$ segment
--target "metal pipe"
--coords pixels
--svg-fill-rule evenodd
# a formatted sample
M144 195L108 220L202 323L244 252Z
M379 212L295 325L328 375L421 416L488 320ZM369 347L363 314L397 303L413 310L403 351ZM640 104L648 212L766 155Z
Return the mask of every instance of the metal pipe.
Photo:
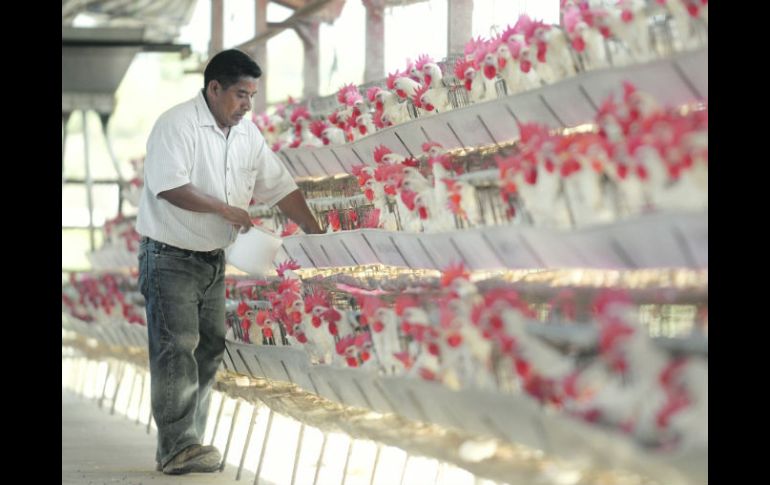
M95 251L95 239L93 217L93 196L92 192L93 186L90 170L89 153L89 145L87 127L87 114L86 110L81 110L82 116L82 126L84 142L84 160L85 168L86 190L87 202L89 218L89 232L90 250Z
M224 470L226 462L227 455L228 455L232 437L236 424L238 415L240 410L241 400L237 398L236 402L232 420L225 448L219 470L221 472Z
M259 461L254 480L253 485L258 485L261 471L267 447L272 424L273 416L273 411L271 408L268 416L268 420L260 454Z
M216 435L224 407L225 396L221 394L221 398L219 402L219 407L218 409L214 427L212 434L210 445L213 445Z
M298 468L304 434L305 429L305 425L303 422L300 426L295 454L293 467L291 479L291 485L295 485L296 473Z
M258 411L258 404L254 402L254 406L250 421L249 427L247 433L246 440L243 449L241 458L238 469L236 475L236 481L240 479L246 456L253 430L254 425L257 417Z
M320 451L316 465L316 470L314 476L313 485L316 485L320 474L320 470L322 465L322 461L328 437L329 436L324 432Z

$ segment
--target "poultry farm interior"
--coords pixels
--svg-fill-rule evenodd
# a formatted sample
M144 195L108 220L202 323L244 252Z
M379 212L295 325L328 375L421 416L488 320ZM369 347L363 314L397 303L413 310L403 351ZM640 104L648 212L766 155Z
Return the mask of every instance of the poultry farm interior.
M283 240L272 262L253 275L231 265L227 273L226 351L216 387L223 397L254 406L243 451L249 446L257 408L300 423L291 479L295 479L304 433L320 431L323 441L316 469L331 432L350 436L351 443L375 442L366 475L374 478L383 445L400 448L410 457L436 460L436 483L456 483L442 465L493 483L620 483L699 484L708 482L708 97L707 0L593 2L562 0L559 25L549 25L522 14L496 37L469 39L464 51L438 61L423 55L376 83L345 85L332 97L288 101L271 112L253 113L253 120L302 190L326 234L306 235L277 209L253 202L249 211L257 227ZM118 217L104 225L104 244L88 256L94 270L71 275L62 288L63 343L75 357L62 364L72 372L98 360L110 363L91 392L94 398L115 399L126 366L146 370L147 337L143 298L137 290L136 255L140 238L132 217ZM143 189L141 160L134 161L135 175L123 197L135 206ZM235 426L220 423L214 405L211 419L229 448ZM243 467L240 450L233 446L228 459ZM352 443L338 457L350 469Z

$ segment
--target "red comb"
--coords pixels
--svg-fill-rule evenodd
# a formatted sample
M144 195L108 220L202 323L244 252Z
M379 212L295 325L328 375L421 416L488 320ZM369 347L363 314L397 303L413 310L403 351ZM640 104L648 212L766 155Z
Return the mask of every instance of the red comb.
M387 85L388 89L392 90L395 89L395 83L396 79L402 77L402 73L399 71L395 71L397 72L391 73L389 74L387 80Z
M464 55L469 56L474 55L476 51L480 46L484 44L484 40L480 36L475 39L471 38L464 46Z
M296 123L300 118L306 119L310 119L310 114L304 106L299 106L293 111L290 119L292 123Z
M378 145L374 150L373 154L374 160L378 163L382 163L382 157L387 154L391 153L393 152L389 148L384 145Z
M422 85L416 90L414 95L412 99L415 106L419 108L423 108L421 100L423 94L424 94L428 91L429 87L426 83L425 85Z
M310 313L313 309L313 308L318 306L323 307L330 307L328 294L321 288L316 288L313 292L306 296L304 300L305 304L305 312Z
M347 98L349 94L353 92L358 93L358 90L355 85L351 83L352 84L345 85L338 90L337 95L337 99L340 104L346 104Z
M470 68L476 68L476 64L474 61L463 59L459 59L455 65L454 69L455 77L459 80L463 80L465 77L465 72Z
M322 120L314 120L310 126L310 130L315 136L321 138L323 130L329 126Z
M375 97L380 90L381 92L381 88L378 86L374 86L370 88L366 91L367 99L371 102L375 102Z
M423 153L428 153L432 147L438 147L443 149L443 147L440 143L432 141L428 141L423 143L422 146Z
M469 280L470 274L462 262L455 264L451 264L443 270L441 279L441 283L442 287L447 287L453 283L456 279L460 279Z
M424 66L429 63L433 63L435 61L429 55L425 54L419 56L417 60L415 65L416 69L422 72Z

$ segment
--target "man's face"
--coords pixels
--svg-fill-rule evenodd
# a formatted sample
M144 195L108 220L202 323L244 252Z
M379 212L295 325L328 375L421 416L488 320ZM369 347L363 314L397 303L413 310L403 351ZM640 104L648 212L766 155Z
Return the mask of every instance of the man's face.
M238 124L248 111L250 111L252 106L252 98L257 92L257 79L252 77L242 77L238 82L224 89L218 81L214 80L209 83L207 93L207 97L209 101L209 106L220 128L230 127Z

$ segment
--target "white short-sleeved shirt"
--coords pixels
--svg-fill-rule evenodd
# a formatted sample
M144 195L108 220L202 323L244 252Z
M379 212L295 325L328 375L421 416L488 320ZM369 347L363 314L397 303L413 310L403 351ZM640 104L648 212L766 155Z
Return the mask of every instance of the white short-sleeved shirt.
M273 206L298 187L283 164L267 145L261 133L252 121L245 118L231 128L227 139L218 127L201 91L195 98L174 107L162 114L154 126L147 143L147 152L144 164L144 183L137 220L137 231L142 235L180 248L198 251L209 251L226 247L234 242L238 232L233 225L217 214L194 212L179 208L158 197L159 193L191 183L198 189L231 205L247 210L251 199Z

